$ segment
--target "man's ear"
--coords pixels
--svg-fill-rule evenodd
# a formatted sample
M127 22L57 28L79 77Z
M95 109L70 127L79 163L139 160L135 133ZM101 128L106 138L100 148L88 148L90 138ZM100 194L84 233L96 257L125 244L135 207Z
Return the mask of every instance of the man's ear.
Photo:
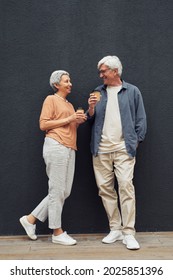
M114 71L117 76L118 73L118 69L116 68L115 67Z

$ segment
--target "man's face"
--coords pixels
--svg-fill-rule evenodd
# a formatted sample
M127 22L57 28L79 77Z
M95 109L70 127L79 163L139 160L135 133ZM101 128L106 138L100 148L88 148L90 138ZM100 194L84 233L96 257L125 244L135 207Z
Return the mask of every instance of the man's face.
M104 64L102 64L99 69L99 73L100 79L101 77L103 79L103 83L108 86L113 86L115 82L117 77L116 78L117 74L117 69L113 69L113 70L109 68L109 67Z

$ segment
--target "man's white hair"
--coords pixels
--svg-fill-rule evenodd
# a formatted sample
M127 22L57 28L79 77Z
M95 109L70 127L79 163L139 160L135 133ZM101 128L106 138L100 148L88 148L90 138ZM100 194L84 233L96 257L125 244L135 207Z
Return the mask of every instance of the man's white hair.
M69 73L63 70L57 70L53 72L50 77L50 85L53 89L54 91L58 91L57 90L54 86L55 82L57 84L59 84L61 79L62 75L66 75L70 76Z
M107 56L103 58L98 62L97 68L99 69L102 64L104 64L109 67L109 68L113 70L114 69L116 69L114 68L118 69L118 73L120 77L122 74L122 65L120 59L116 56Z

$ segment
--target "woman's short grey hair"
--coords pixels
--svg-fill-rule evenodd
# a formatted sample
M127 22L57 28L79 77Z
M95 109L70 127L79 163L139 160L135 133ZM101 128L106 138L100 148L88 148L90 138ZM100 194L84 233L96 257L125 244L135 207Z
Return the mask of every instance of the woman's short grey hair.
M102 64L104 64L109 67L109 68L113 70L114 69L116 69L114 68L118 69L118 73L120 77L122 74L122 65L120 59L116 56L107 56L103 58L98 62L97 68L99 69Z
M50 77L50 85L53 89L54 91L58 91L57 90L54 86L54 84L59 84L61 79L62 75L66 75L70 76L69 73L63 70L57 70L53 72Z

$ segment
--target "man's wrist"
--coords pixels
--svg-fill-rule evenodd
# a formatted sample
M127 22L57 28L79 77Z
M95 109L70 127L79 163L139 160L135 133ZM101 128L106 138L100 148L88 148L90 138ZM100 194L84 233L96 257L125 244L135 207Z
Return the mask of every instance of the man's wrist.
M88 108L88 113L90 117L94 115L95 111L95 108L91 107Z
M91 107L90 106L88 110L93 111L94 111L94 106L93 108Z

